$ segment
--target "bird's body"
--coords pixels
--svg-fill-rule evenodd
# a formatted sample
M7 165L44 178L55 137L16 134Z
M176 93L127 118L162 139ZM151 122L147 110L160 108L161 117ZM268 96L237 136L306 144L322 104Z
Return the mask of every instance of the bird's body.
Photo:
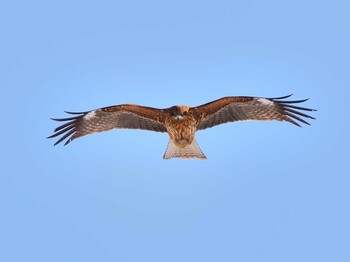
M207 159L198 146L195 137L196 131L203 130L223 123L250 120L269 120L288 121L295 125L300 126L295 120L308 124L302 117L314 119L314 118L300 111L315 111L314 109L304 108L292 104L305 102L307 100L285 101L289 96L275 98L243 97L225 97L197 107L180 106L180 105L164 109L160 109L129 104L106 107L90 111L78 113L66 112L78 116L60 119L52 119L58 121L69 121L55 129L55 133L50 138L63 135L55 144L55 145L68 138L65 145L76 138L89 134L123 128L134 129L139 129L160 132L167 132L170 138L164 159L169 159L174 157L183 158L190 158Z
M171 140L173 140L176 145L180 147L185 147L191 144L194 138L196 130L196 126L197 122L191 114L189 114L189 107L185 106L175 106L170 109L174 115L165 119L165 126L169 135Z

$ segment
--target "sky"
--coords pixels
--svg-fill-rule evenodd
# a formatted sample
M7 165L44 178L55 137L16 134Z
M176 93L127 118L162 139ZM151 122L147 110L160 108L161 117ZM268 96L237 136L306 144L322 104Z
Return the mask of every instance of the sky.
M1 114L0 207L0 261L143 261L191 262L200 261L285 261L350 261L349 158L349 133L350 3L344 0L324 1L256 1L206 1L40 1L3 1L0 5L0 110ZM67 117L64 111L85 111L107 106L129 103L164 108L179 104L195 106L226 96L278 97L294 93L293 99L311 98L303 106L319 110L311 113L317 120L310 120L311 126L296 127L286 122L242 122L222 125L196 133L197 142L209 160L162 160L168 141L167 134L136 130L119 130L83 137L66 146L53 146L54 140L47 138L58 124L49 118Z

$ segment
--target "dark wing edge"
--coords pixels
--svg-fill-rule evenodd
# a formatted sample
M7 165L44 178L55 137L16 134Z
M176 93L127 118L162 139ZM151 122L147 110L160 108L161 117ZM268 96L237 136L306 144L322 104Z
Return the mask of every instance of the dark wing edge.
M74 138L72 138L77 131L77 123L83 119L83 117L89 112L71 112L65 111L66 113L74 115L78 115L77 116L68 118L49 118L52 120L60 122L68 121L70 121L66 123L62 125L61 125L54 129L54 134L50 136L46 137L49 139L49 138L53 138L58 136L64 134L54 145L55 146L63 141L69 137L69 138L64 144L64 146L68 145Z
M303 111L307 111L311 112L314 111L318 111L315 109L297 106L296 106L292 104L297 104L305 102L309 100L309 98L300 100L283 100L292 96L292 94L289 95L280 97L270 98L266 98L271 101L275 104L276 108L280 110L283 115L285 116L284 119L285 120L299 127L301 127L301 125L297 122L295 120L308 125L312 125L301 117L308 118L313 120L317 119L307 114L300 112Z

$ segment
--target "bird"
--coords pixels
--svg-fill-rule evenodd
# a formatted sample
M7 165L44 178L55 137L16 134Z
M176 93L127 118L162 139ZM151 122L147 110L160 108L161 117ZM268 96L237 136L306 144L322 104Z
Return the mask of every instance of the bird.
M162 109L132 104L123 104L105 107L83 112L64 112L74 116L65 118L50 118L53 120L65 123L57 127L52 135L46 138L53 138L62 135L54 145L58 144L65 141L64 145L68 144L75 139L90 134L108 131L115 129L138 129L165 133L166 131L170 138L163 158L167 160L173 158L190 159L194 158L203 160L207 159L198 145L195 138L195 132L226 123L231 122L254 120L268 121L273 120L290 122L296 126L301 127L301 123L310 125L304 118L316 119L305 112L318 111L312 108L300 107L299 104L307 101L309 99L295 100L287 100L291 95L279 97L271 98L247 96L227 96L195 107L191 107L182 105L177 105Z

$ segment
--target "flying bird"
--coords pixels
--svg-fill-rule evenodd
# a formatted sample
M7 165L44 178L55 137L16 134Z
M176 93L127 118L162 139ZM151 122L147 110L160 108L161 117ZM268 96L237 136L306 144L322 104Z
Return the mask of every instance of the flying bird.
M291 95L280 97L270 98L243 96L237 96L225 97L199 106L193 107L178 105L163 109L149 107L130 104L124 104L106 107L84 112L65 112L75 116L67 118L53 118L51 120L67 122L55 129L53 134L47 138L51 138L63 135L55 144L56 145L65 140L64 146L68 144L75 139L87 135L100 132L109 131L113 129L138 129L159 132L167 132L170 138L166 151L163 157L164 159L179 158L190 158L207 159L196 142L195 135L196 131L203 130L218 125L230 122L253 120L259 120L266 121L270 120L287 121L297 126L301 127L299 123L310 125L304 118L316 119L313 117L302 112L305 111L317 111L313 109L297 106L296 105L306 101L309 99L297 100L287 100Z

